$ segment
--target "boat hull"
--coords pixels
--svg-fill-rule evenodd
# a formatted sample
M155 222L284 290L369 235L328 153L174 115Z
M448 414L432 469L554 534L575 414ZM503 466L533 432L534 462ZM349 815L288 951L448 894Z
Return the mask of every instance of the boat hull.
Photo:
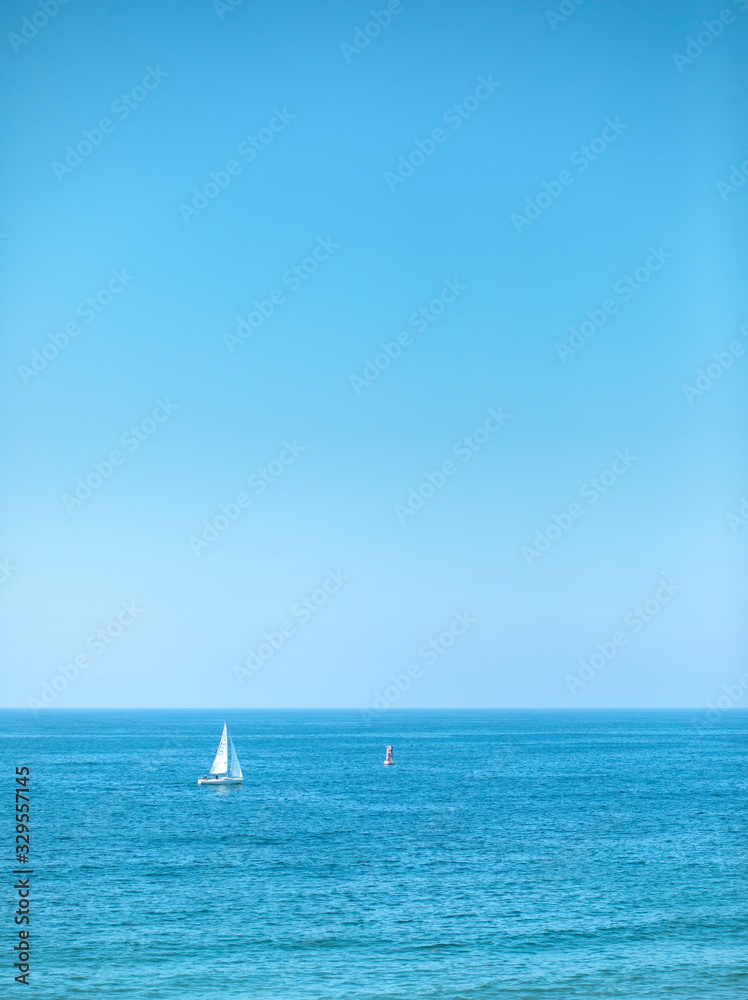
M227 777L223 778L197 778L197 785L239 785L243 783L243 778L234 778Z

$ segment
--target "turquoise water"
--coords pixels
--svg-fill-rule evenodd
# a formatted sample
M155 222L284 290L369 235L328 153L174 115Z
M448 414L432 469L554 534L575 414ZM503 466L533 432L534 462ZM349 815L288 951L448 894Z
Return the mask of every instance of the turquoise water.
M700 732L687 712L392 712L370 726L355 712L232 712L227 715L246 780L238 789L197 788L196 779L212 761L224 716L217 712L109 712L1 713L5 773L24 763L33 769L33 995L45 998L300 998L401 1000L572 1000L576 998L745 998L748 993L748 816L746 807L748 714L733 711ZM3 940L12 938L8 875ZM382 766L386 743L394 743L395 767ZM20 994L6 957L8 995ZM9 810L3 838L13 844Z

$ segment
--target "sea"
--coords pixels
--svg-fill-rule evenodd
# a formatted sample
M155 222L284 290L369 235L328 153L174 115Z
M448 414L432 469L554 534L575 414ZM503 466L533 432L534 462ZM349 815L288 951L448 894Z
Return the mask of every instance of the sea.
M5 711L0 714L0 741L5 785L1 822L4 863L1 993L3 997L199 1000L596 1000L744 1000L748 995L748 713L683 711L392 711L371 720L356 711ZM13 772L30 767L31 885L30 987L15 983ZM197 787L215 752L226 718L246 779L240 788ZM394 766L383 766L386 744L394 745Z

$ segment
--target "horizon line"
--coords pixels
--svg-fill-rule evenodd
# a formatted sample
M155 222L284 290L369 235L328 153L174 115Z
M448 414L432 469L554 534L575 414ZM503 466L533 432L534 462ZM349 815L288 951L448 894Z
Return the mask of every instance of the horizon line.
M44 710L20 706L3 706L0 711L27 712L37 715L47 712L143 711L226 712L248 711L271 712L289 711L298 712L351 712L372 715L377 711L369 708L351 707L301 707L293 706L279 707L255 706L227 707L127 706L45 706ZM493 712L508 711L527 712L666 711L678 712L699 711L710 711L711 705L695 706L554 706L550 707L528 706L407 707L389 708L378 713L383 718L393 712ZM720 713L748 712L748 706L743 707L735 705L727 709L719 709Z

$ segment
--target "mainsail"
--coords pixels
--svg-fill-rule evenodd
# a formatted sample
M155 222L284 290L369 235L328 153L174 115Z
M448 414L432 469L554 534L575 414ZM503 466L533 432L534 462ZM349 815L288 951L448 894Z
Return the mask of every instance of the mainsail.
M235 749L232 738L229 737L231 746L232 761L231 764L230 777L239 779L243 778L241 769Z
M216 755L209 772L214 775L226 773L228 762L228 752L227 725L225 722Z

